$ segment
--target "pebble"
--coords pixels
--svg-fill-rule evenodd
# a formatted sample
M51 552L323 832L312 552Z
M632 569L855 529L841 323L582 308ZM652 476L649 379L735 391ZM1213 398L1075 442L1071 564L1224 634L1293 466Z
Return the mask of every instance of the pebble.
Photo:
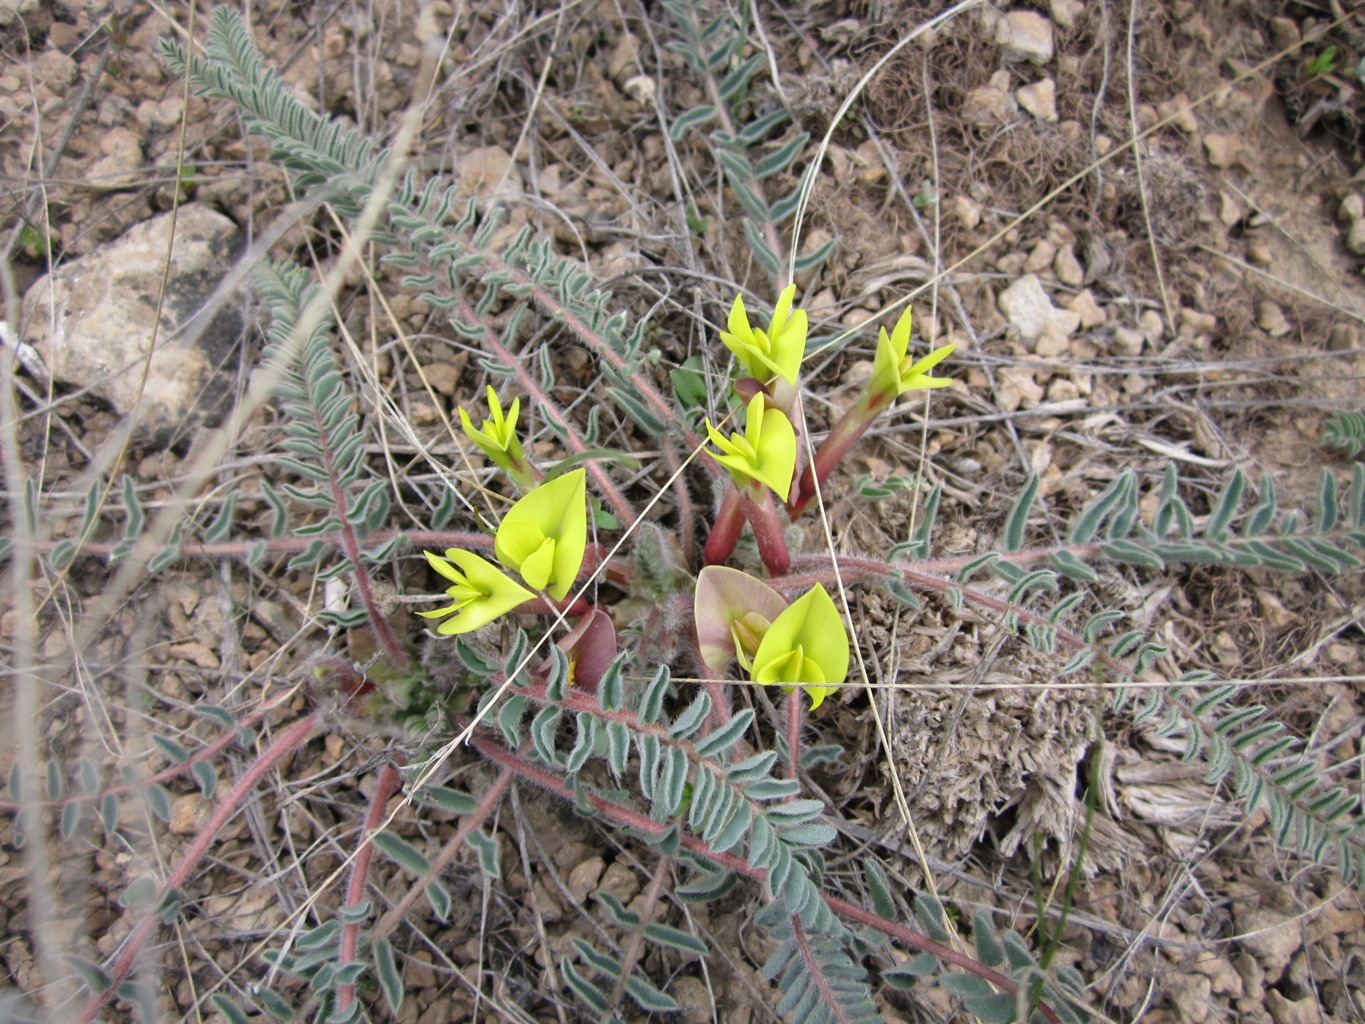
M1084 282L1084 270L1075 253L1073 245L1067 244L1058 248L1053 264L1053 270L1059 282L1068 287L1079 288Z
M1021 407L1030 408L1036 406L1044 395L1044 390L1035 380L1032 369L1027 366L1011 366L1002 368L998 373L1000 402L1005 412L1013 412Z
M1265 299L1258 303L1256 317L1257 325L1273 337L1281 337L1290 332L1292 328L1281 307L1271 300Z
M1198 130L1198 122L1191 109L1188 94L1182 91L1170 99L1159 103L1157 107L1157 112L1162 121L1171 117L1171 124L1185 132L1192 134Z
M1035 83L1019 88L1014 95L1020 107L1045 123L1056 124L1059 118L1056 102L1056 84L1050 76Z
M636 873L627 866L618 861L608 867L597 888L598 893L607 893L615 897L624 905L628 904L640 890L640 882Z
M95 161L85 172L86 181L92 187L98 190L110 191L137 186L142 183L141 167L143 162L143 155L139 136L130 129L119 127L103 133L100 142L100 150L103 156Z
M600 857L593 856L575 866L569 873L565 883L568 891L576 903L581 905L596 888L605 868L605 861Z
M1221 133L1208 133L1203 138L1203 143L1207 153L1210 165L1216 168L1226 168L1231 166L1236 160L1240 152L1240 141L1237 135Z
M980 223L982 219L982 210L980 205L966 195L958 195L953 198L951 205L952 210L961 225L968 230L975 229Z
M1238 940L1242 949L1252 954L1264 968L1266 977L1272 983L1277 981L1301 945L1302 938L1297 920L1268 908L1253 907L1234 914L1236 931L1242 937Z
M1202 1024L1208 1018L1210 1011L1211 984L1208 978L1198 974L1183 974L1177 973L1168 976L1164 985L1165 993L1178 1011L1178 1019L1187 1024Z
M1024 269L1032 275L1050 267L1054 259L1057 250L1054 244L1045 239L1038 242L1029 253L1024 264Z
M997 23L996 41L1004 49L1007 59L1026 61L1041 65L1052 59L1054 51L1054 28L1049 19L1035 12L1021 10L1008 12L1004 19Z
M1331 351L1348 351L1358 348L1360 344L1360 331L1354 324L1340 322L1333 325L1330 332L1328 346Z
M240 302L227 300L202 329L178 331L175 324L205 304L231 266L241 240L234 222L199 202L181 206L175 221L175 247L168 247L172 214L166 213L134 226L117 239L63 264L53 275L41 278L30 287L24 303L24 320L29 326L29 342L36 348L56 380L91 391L121 415L138 414L141 434L166 437L199 421L221 415L234 383L230 355L239 343L244 329ZM162 322L157 330L154 303L136 297L157 295L165 273L168 248L171 252ZM159 340L144 382L141 376L152 336Z
M1272 1019L1278 1024L1320 1024L1321 1018L1316 999L1311 995L1296 1001L1290 1000L1277 990L1271 988L1265 995L1265 1005Z
M434 390L441 394L449 396L454 394L460 378L461 373L460 368L453 363L445 361L438 361L423 365L423 372Z
M1001 313L1017 329L1024 340L1026 347L1037 341L1051 325L1065 336L1070 336L1080 325L1080 316L1073 311L1056 309L1036 275L1028 274L1019 278L999 295L998 304Z
M1084 289L1065 303L1065 307L1079 316L1079 326L1083 329L1090 329L1104 324L1107 319L1107 312L1099 305L1090 289Z
M473 149L456 160L455 174L465 194L487 200L500 197L513 198L521 195L522 190L520 178L513 165L511 155L500 146L486 146Z
M1261 266L1267 266L1273 261L1273 252L1265 242L1256 241L1248 244L1247 251L1247 258L1249 262Z
M1084 5L1082 0L1050 0L1050 11L1055 24L1064 30L1069 30L1074 27L1084 11Z
M1190 333L1197 334L1209 334L1217 329L1217 318L1214 314L1195 310L1187 307L1182 307L1179 312L1179 319L1182 326L1189 329ZM1156 316L1155 311L1148 311L1151 315Z
M987 85L974 88L967 93L961 109L961 115L969 124L984 128L992 128L999 124L1009 121L1011 112L1009 94L1003 90L992 85Z
M1115 331L1108 347L1111 353L1118 356L1132 357L1140 354L1144 346L1145 338L1141 332L1127 327L1119 327Z
M1358 193L1350 193L1342 200L1338 209L1338 218L1345 221L1355 221L1365 217L1365 197Z
M1365 254L1365 219L1360 219L1352 222L1347 233L1346 244L1348 249L1355 254Z
M690 976L675 979L670 989L670 993L680 1006L682 1020L687 1024L710 1024L713 1018L713 1009L711 996L706 986L700 979Z

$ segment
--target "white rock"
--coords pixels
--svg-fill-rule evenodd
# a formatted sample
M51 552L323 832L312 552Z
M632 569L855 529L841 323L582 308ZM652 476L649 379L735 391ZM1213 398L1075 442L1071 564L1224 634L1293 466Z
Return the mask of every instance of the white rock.
M1358 254L1365 254L1365 219L1360 219L1351 223L1347 234L1346 243L1348 249L1352 252Z
M143 185L143 176L140 172L143 161L141 143L137 134L127 128L117 127L103 133L100 139L100 150L103 155L87 168L85 176L88 184L99 190L115 190Z
M1115 355L1132 357L1139 355L1142 351L1145 339L1141 332L1130 328L1122 327L1116 329L1108 347L1110 352Z
M1021 407L1033 407L1044 397L1044 390L1035 380L1032 369L1027 366L1011 366L1000 369L998 376L999 384L998 389L1000 402L1005 412L1012 412Z
M1084 270L1077 258L1072 244L1066 244L1059 248L1053 262L1053 269L1058 281L1069 287L1078 288L1084 283Z
M125 417L137 410L141 432L162 439L202 418L214 419L231 390L234 374L231 357L245 330L240 300L228 298L206 322L201 310L233 263L240 243L234 222L203 205L191 203L179 209L161 324L155 331L154 317L169 241L171 213L131 227L125 234L33 283L24 299L24 330L57 381L88 390ZM148 365L146 385L138 395L143 368L154 335L157 347Z
M1084 10L1084 4L1079 0L1050 0L1050 9L1052 17L1056 24L1064 30L1069 30L1074 27Z
M1060 310L1055 307L1036 276L1030 274L1022 276L1001 293L998 299L998 307L1007 320L1019 331L1027 346L1037 341L1050 326L1064 335L1068 336L1076 330L1080 323L1080 314L1067 310Z
M1007 58L1041 64L1051 60L1054 51L1053 26L1049 19L1032 11L1011 11L997 25L996 42L1003 47Z
M1015 92L1016 99L1021 107L1038 119L1047 123L1056 124L1059 119L1056 103L1056 88L1054 80L1049 76L1035 83L1022 87Z
M1342 200L1338 210L1339 218L1346 221L1356 221L1365 216L1365 198L1358 193L1350 193Z

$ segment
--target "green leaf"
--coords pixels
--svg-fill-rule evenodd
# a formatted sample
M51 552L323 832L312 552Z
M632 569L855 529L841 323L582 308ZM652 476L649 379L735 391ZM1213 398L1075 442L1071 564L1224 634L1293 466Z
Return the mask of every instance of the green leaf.
M1228 539L1228 527L1240 504L1245 487L1245 477L1239 467L1234 472L1226 484L1217 501L1206 525L1205 532L1208 537L1220 543Z
M681 1006L669 995L637 975L633 974L625 980L624 987L628 995L644 1010L649 1013L671 1013L681 1010Z
M371 836L371 842L391 859L413 874L420 876L424 875L430 870L430 862L425 856L406 840L389 831L381 831Z
M1007 517L1003 535L1003 545L1006 552L1016 552L1022 547L1027 520L1032 505L1037 495L1040 481L1037 475L1031 473Z
M471 833L468 840L469 844L476 849L479 857L480 869L484 875L491 879L496 880L501 877L500 866L500 848L496 840L482 829L478 829Z
M232 1024L253 1024L251 1018L238 1007L236 1003L221 993L215 993L210 996L210 1000L218 1011Z
M743 229L751 250L756 260L769 274L776 275L781 271L781 263L779 258L750 219L743 218Z
M745 709L733 715L729 721L713 731L706 737L696 744L695 751L697 757L704 759L714 758L729 750L738 743L753 722L754 714L751 709Z
M690 130L700 127L716 117L717 111L714 105L707 104L692 108L675 119L669 130L670 137L675 143L681 141Z
M685 952L695 953L700 956L706 956L709 950L704 942L688 932L662 924L652 923L645 927L643 934L653 942Z

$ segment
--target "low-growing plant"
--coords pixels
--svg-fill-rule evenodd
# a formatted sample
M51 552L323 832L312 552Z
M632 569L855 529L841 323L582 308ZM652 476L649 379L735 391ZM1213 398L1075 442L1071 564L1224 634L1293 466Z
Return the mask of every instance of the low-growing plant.
M951 387L953 344L915 354L909 308L877 333L872 370L856 399L820 438L810 422L804 360L816 347L779 230L797 203L791 192L769 202L762 184L786 174L807 140L798 132L753 163L748 153L786 122L748 106L758 60L745 53L743 24L669 0L687 65L707 82L710 101L674 121L675 142L702 126L743 212L743 235L774 286L771 314L754 316L742 294L707 301L729 315L715 337L733 357L730 380L715 345L702 360L664 374L647 340L651 326L530 229L501 232L502 208L458 200L455 188L409 171L386 196L381 183L396 154L303 106L263 62L238 15L217 9L202 59L169 42L164 58L203 95L231 102L303 199L326 204L345 225L377 203L379 264L441 315L487 371L487 415L469 404L457 410L468 457L481 453L490 468L477 485L420 488L369 469L371 396L353 392L336 353L331 320L309 321L320 291L310 272L289 262L261 262L255 280L267 311L284 437L258 487L265 521L238 522L236 489L207 523L183 522L146 567L151 576L188 557L233 558L261 573L311 572L356 597L319 614L346 646L317 652L301 685L249 707L199 706L214 739L152 734L166 768L113 779L92 755L11 773L6 801L18 844L103 835L109 847L133 843L123 804L136 794L159 820L172 817L170 786L192 779L215 807L174 861L135 881L121 899L134 924L68 966L86 990L80 1008L47 1005L53 1019L98 1020L116 1000L154 1019L153 940L187 919L187 887L262 780L338 718L385 739L365 818L331 880L236 972L199 994L231 1021L307 1018L337 1022L397 1015L405 1003L406 923L452 915L450 864L468 847L490 881L503 873L494 819L516 784L551 793L630 849L655 881L636 904L599 893L594 941L577 937L552 967L591 1018L678 1011L667 969L713 950L673 909L720 898L738 901L771 941L760 975L772 984L774 1013L795 1021L879 1021L876 992L934 979L982 1021L1089 1019L1086 980L1052 961L1059 925L1042 955L985 909L970 914L970 947L959 936L965 913L926 891L905 893L871 855L858 882L831 876L844 822L810 785L812 769L846 756L837 746L809 744L810 716L827 713L845 688L868 686L865 643L851 628L850 600L872 588L915 610L927 598L987 614L1108 703L1107 719L1172 736L1250 811L1265 808L1275 840L1358 884L1365 873L1365 829L1357 802L1263 706L1198 671L1152 686L1154 664L1170 652L1090 589L1103 562L1156 573L1177 562L1307 574L1355 568L1365 540L1365 467L1356 464L1343 494L1336 474L1324 471L1311 518L1282 507L1269 475L1250 488L1238 470L1197 514L1172 466L1151 487L1129 470L1075 515L1062 539L1031 543L1039 479L1024 481L991 551L933 558L942 484L928 489L912 534L888 551L847 556L824 542L837 472L874 423L908 393ZM43 570L56 577L84 558L128 559L149 525L135 481L95 481L77 537L43 548ZM555 355L564 343L584 347L601 371L587 415L564 406ZM396 797L459 822L424 847L392 827ZM386 607L378 579L440 595L418 605L430 635ZM449 764L465 747L492 769L477 793L449 786ZM385 907L370 874L376 850L410 880ZM217 763L233 747L251 752L229 791L220 793ZM108 485L121 496L123 523L104 523L99 496ZM784 695L776 718L750 698L767 686ZM528 445L531 417L547 425L557 444ZM395 504L419 511L420 530L396 525Z

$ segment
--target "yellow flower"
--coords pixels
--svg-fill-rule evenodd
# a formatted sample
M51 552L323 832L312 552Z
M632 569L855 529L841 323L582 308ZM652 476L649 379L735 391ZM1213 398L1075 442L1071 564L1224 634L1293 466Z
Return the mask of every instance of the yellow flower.
M432 568L453 583L445 592L454 601L449 606L431 611L420 611L419 615L429 618L451 617L437 627L438 634L449 635L465 633L489 623L534 597L533 593L518 584L491 563L474 553L454 548L446 550L445 559L426 550L424 554Z
M752 398L747 407L745 433L734 433L727 439L707 420L705 425L711 441L720 449L720 453L707 450L709 455L731 472L738 486L744 487L752 480L757 480L769 487L785 502L790 494L796 461L796 440L794 428L784 412L774 407L765 407L765 396L760 392Z
M776 375L790 384L795 384L804 353L807 333L807 314L803 309L791 309L796 285L791 283L781 292L767 332L753 327L748 318L741 296L737 295L728 318L728 331L721 331L721 340L740 361L748 375L764 381Z
M572 586L585 556L587 535L587 507L584 469L579 468L538 486L515 503L501 521L495 537L495 553L503 565L520 573L526 584L536 590L547 590L555 600L562 600Z
M811 710L817 708L829 694L833 694L846 679L850 657L850 647L842 617L822 585L817 585L779 614L763 636L752 659L751 679L757 684L780 684L788 694L800 686L811 698Z
M526 465L525 454L515 430L519 413L519 398L514 399L505 416L494 388L488 386L487 391L490 419L484 421L482 429L476 429L467 411L462 406L458 411L464 432L500 469L516 476Z
M956 347L955 343L940 347L918 361L913 361L907 354L909 345L912 319L911 310L907 308L896 324L889 337L884 327L879 328L879 338L874 361L873 373L868 385L868 395L885 395L887 400L902 395L910 390L951 386L951 379L930 377L927 372L948 356Z
M708 565L699 572L694 597L694 617L701 660L713 678L724 678L731 659L737 659L743 671L750 672L753 657L771 624L787 607L784 599L769 585L737 569L719 565Z

